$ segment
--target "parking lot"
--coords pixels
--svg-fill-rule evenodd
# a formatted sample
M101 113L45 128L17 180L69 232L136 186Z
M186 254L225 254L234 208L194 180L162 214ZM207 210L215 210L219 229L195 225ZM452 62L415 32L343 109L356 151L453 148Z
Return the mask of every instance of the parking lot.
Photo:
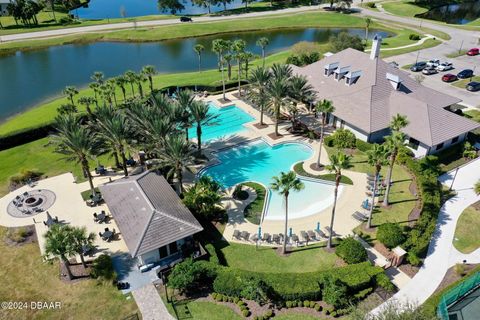
M408 72L413 78L417 75L422 75L423 79L422 84L436 90L462 99L464 104L469 107L480 107L480 91L474 92L467 91L465 87L459 88L453 85L461 80L448 83L442 81L442 75L449 73L456 74L465 69L473 69L475 75L480 75L480 55L474 56L461 55L455 58L447 58L446 55L459 50L460 44L456 49L448 44L444 43L436 47L422 50L419 52L413 52L384 59L387 61L395 61L403 71ZM418 61L428 61L432 59L439 59L441 63L447 61L453 63L453 70L441 71L435 74L429 75L422 74L422 72L413 72L407 69L401 67L414 64L417 60L418 54ZM464 47L463 49L469 49L472 47ZM475 46L480 48L480 45Z

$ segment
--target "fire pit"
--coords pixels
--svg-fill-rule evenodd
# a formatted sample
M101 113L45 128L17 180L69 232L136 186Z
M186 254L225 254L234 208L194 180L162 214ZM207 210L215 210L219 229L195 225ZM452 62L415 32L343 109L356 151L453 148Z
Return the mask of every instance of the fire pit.
M55 193L49 190L41 189L35 189L16 196L9 204L7 208L7 211L11 216L21 218L26 217L30 217L47 210L54 204L56 198Z

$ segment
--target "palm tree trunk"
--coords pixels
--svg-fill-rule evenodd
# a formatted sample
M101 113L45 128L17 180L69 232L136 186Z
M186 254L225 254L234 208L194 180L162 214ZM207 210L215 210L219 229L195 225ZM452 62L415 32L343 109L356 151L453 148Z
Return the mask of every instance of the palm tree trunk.
M53 18L55 22L57 21L56 18L54 4L54 0L51 0L51 9L53 14Z
M182 193L183 189L182 169L181 166L176 170L177 186L177 192L179 196Z
M285 195L285 216L284 235L284 239L283 243L282 254L285 254L286 252L286 247L288 236L287 234L288 230L288 195L289 194Z
M134 91L134 87L133 82L130 83L131 87L132 94L133 98L135 95Z
M148 77L150 86L151 93L153 93L153 81L152 76L150 76Z
M266 48L262 47L262 60L263 58L262 66L264 69L265 65L265 49Z
M371 206L369 212L368 221L368 225L367 223L369 230L372 226L371 220L372 221L373 210L375 202L375 198L379 176L380 171L377 167L375 173L375 178L373 188L372 201Z
M280 111L280 106L276 106L275 109L276 118L275 125L275 135L278 136L279 134L278 129L279 125Z
M263 104L259 107L261 108L260 112L261 110L260 119L260 125L264 125L263 120L264 111L264 107Z
M86 107L87 115L88 113L89 117L93 118L93 114L91 110L90 105L87 104Z
M199 153L200 156L201 154L201 133L202 135L201 124L199 123L197 123L197 149Z
M334 194L334 201L332 209L331 219L330 224L330 229L327 244L327 248L331 248L332 247L332 243L333 229L335 213L337 200L338 192L338 188L340 180L341 174L337 174L335 187Z
M74 103L73 96L74 95L70 95L69 97L72 105L76 105Z
M317 169L319 169L321 165L321 159L322 147L324 138L324 134L325 118L323 114L322 115L322 121L320 139L319 152L316 165L317 167Z
M225 91L226 91L225 84L224 70L223 66L223 62L222 61L221 71L222 75L222 79L223 93L223 98L224 102L226 100Z
M121 88L124 100L125 102L126 98L126 91L124 87L122 86Z
M395 149L392 153L391 157L391 161L387 175L387 179L385 180L386 186L386 188L383 200L383 206L385 206L385 207L389 205L389 200L388 200L390 189L391 182L393 169L395 162L396 157L396 153Z
M118 168L120 168L120 164L118 154L115 150L112 154L113 154L114 159L115 163L115 167Z
M85 263L84 255L81 253L79 253L80 259L82 264L85 270L87 268L86 261Z
M61 255L61 259L65 266L67 273L68 279L71 280L73 279L73 275L71 271L69 262L67 258L63 255Z
M120 152L122 159L122 165L125 177L126 176L128 176L127 164L127 160L125 154L125 152L123 146L120 148Z
M238 91L240 97L241 95L241 61L240 59L236 60L238 61Z
M140 94L140 95L143 99L144 96L143 89L141 82L139 82L138 85L139 90Z
M186 141L189 141L188 127L185 127L185 131Z
M201 56L202 55L198 54L198 71L201 72Z
M93 197L96 196L95 188L94 187L93 183L93 179L90 171L88 162L87 160L83 160L82 163L83 170L84 170L87 175L87 176L92 194Z

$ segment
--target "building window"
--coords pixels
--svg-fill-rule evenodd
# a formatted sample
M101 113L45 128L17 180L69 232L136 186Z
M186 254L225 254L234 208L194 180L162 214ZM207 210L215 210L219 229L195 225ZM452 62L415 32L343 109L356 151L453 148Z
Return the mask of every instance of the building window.
M452 144L453 144L459 141L459 137L458 136L452 139Z
M162 246L159 250L160 259L162 259L168 256L168 253L167 246Z
M178 247L176 242L173 242L169 244L169 247L170 255L175 253L178 252Z
M439 150L443 148L444 144L445 143L441 143L436 146L436 150Z
M413 138L410 138L408 143L409 147L415 150L418 150L418 147L420 143L419 141Z

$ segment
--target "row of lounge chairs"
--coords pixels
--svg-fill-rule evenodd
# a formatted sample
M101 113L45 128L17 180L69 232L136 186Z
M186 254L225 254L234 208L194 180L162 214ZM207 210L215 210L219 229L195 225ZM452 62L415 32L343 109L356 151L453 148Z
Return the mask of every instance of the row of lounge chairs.
M260 239L257 233L251 234L249 232L245 231L234 230L233 237L234 239L246 241L251 242L262 242L270 244L279 244L283 243L284 237L282 233L270 235L269 233L263 233ZM305 243L307 244L312 241L321 241L327 239L331 229L327 226L324 233L322 230L316 230L300 231L300 237L294 233L288 238L288 242L297 245L301 243ZM334 236L338 236L338 234L333 231L332 234Z

